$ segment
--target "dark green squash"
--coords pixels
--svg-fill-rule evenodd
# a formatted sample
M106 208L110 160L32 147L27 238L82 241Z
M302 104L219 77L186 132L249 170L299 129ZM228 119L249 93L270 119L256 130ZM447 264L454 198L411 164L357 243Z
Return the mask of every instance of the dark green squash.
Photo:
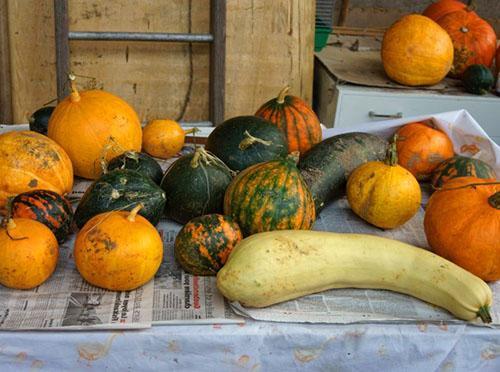
M231 169L235 171L240 171L254 164L276 159L280 157L285 157L288 153L288 147L286 138L283 132L274 125L265 119L254 116L240 116L228 120L216 127L208 137L206 145L206 149L214 154L218 157Z
M75 222L77 226L81 228L89 219L98 214L111 211L123 210L130 211L140 203L144 204L139 213L154 225L158 223L162 215L165 204L166 198L165 192L156 184L151 179L136 171L125 169L118 169L105 174L91 184L84 194L75 212Z
M453 178L470 176L485 179L496 179L496 175L494 169L487 163L479 159L475 159L458 155L453 157L442 162L434 171L432 175L431 182L432 186L436 188L440 188L449 180Z
M32 114L29 119L29 126L30 130L40 133L47 136L48 127L48 123L51 115L55 108L55 107L51 106L47 106L39 109Z
M494 84L494 78L489 68L483 65L475 64L468 67L463 74L462 82L466 91L473 94L482 95L488 93L491 89Z
M232 178L232 172L222 161L199 146L193 154L187 154L176 160L166 172L161 183L161 187L165 192L167 196L167 201L165 207L165 213L167 217L179 223L183 224L195 217L206 214L222 212L224 193Z
M108 172L115 169L127 169L134 170L152 179L155 183L160 184L163 175L163 171L159 163L153 158L145 153L132 151L128 151L114 158L108 163L107 168Z
M210 214L197 217L189 221L181 230L178 234L175 241L175 258L184 270L194 275L215 275L222 267L225 263L229 255L238 242L243 238L242 233L238 225L231 217L218 214Z
M305 181L309 187L315 203L317 214L331 199L345 194L345 187L349 176L352 171L359 166L369 161L380 160L384 160L388 144L384 139L372 134L355 132L338 135L328 138L313 147L301 157L298 166Z
M12 201L10 206L12 217L17 218L27 218L35 220L44 224L53 232L58 242L63 243L72 230L73 210L71 205L67 199L53 191L47 190L34 190L28 192L22 193L16 196Z

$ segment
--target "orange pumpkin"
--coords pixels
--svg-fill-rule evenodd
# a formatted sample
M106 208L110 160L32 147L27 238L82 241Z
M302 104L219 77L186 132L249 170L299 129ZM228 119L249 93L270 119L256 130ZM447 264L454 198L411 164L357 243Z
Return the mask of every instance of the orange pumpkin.
M186 134L196 131L193 129L185 131L176 121L167 119L165 120L153 120L144 127L143 132L142 146L145 152L152 156L163 159L167 159L175 156L182 148L184 146Z
M6 206L7 198L21 193L38 189L50 190L62 195L71 191L73 186L73 170L71 161L65 151L56 143L44 135L31 131L12 131L0 135L0 209Z
M90 90L79 92L73 78L72 82L72 93L57 105L49 120L48 135L65 149L72 161L75 174L83 178L96 179L102 172L102 164L127 151L140 151L142 140L142 128L138 117L133 108L120 98L110 93L100 90Z
M37 221L31 219L19 218L4 220L0 229L0 283L10 288L21 289L28 289L33 288L41 284L51 276L56 267L58 256L58 244L56 238L49 228Z
M321 142L322 136L320 122L317 116L308 104L303 100L298 97L287 94L289 87L287 86L280 91L277 98L274 98L267 102L258 109L255 115L268 120L284 132L287 139L288 147L289 152L299 151L300 153L304 153L317 143Z
M494 181L470 177L460 177L449 180L444 186L443 190L435 192L431 197L426 208L424 223L425 232L429 245L435 253L451 261L487 281L500 280L500 184L486 185L479 185ZM474 187L470 184L479 184Z
M443 16L455 11L462 10L467 8L466 4L462 3L461 1L453 0L440 0L431 4L426 8L422 14L428 17L434 21L438 21Z
M460 77L469 65L480 64L491 67L496 51L496 33L490 24L478 16L473 12L465 10L461 10L455 12L449 13L438 20L438 24L447 31L452 40L454 48L454 56L453 65L450 71L450 76L455 77Z
M432 173L440 163L454 155L453 144L446 134L423 123L417 122L404 125L396 131L397 137L397 151L399 159L399 164L408 170L419 180L425 180L429 178Z
M401 84L412 86L432 85L441 81L449 71L453 61L453 45L449 36L442 28L429 18L421 15L414 14L405 16L392 25L385 33L382 44L381 54L384 70L391 79Z

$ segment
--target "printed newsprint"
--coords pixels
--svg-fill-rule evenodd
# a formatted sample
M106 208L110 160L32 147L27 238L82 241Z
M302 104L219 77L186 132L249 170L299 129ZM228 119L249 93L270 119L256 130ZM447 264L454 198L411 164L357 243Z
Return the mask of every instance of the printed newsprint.
M231 303L231 307L237 314L258 320L285 322L327 323L386 322L396 322L400 323L420 321L439 322L462 322L446 311L410 296L389 291L356 289L336 289L308 296L295 300L261 309L243 307L238 303ZM345 233L363 233L377 235L406 242L419 247L428 248L423 227L424 211L422 207L415 217L400 228L385 231L369 225L353 214L348 205L348 201L344 198L336 201L322 211L314 227L315 230L330 231ZM494 303L492 307L493 325L500 325L500 282L491 283ZM482 325L481 321L477 320L474 324ZM424 202L428 195L423 195Z

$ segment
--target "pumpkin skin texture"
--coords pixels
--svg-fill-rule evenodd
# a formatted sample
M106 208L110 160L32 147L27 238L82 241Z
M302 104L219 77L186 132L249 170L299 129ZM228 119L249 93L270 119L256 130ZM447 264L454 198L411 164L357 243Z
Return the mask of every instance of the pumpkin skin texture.
M48 123L51 115L55 108L56 107L50 106L46 106L48 107L43 107L39 109L32 114L29 119L29 127L31 131L34 131L47 136L48 127Z
M12 131L0 135L0 209L6 206L7 198L28 191L39 189L51 190L63 195L71 191L73 186L73 168L69 157L59 145L47 137L32 131Z
M458 188L475 183L485 183L495 181L469 177L459 177L449 180L444 186L444 190L433 193L427 205L424 220L424 227L427 240L433 252L453 262L486 281L500 280L500 184ZM496 208L488 202L496 194Z
M31 219L19 218L15 218L6 223L0 229L0 283L7 287L17 289L30 289L36 287L46 281L52 274L56 267L59 252L57 240L49 228L41 223Z
M260 107L255 114L255 116L261 117L271 122L284 132L287 139L288 147L289 152L299 151L301 153L305 152L322 139L322 133L319 119L309 105L303 100L298 97L286 94L290 87L285 87L279 94L277 98L273 98Z
M185 132L177 122L173 120L153 120L143 128L143 149L150 155L163 159L167 159L176 155L182 148L185 142Z
M128 151L112 159L107 166L108 172L117 169L127 169L136 171L152 179L155 183L160 184L163 174L163 170L158 162L150 156L144 153Z
M443 16L455 11L462 10L467 8L466 4L465 4L460 1L454 0L441 0L431 4L426 8L422 14L437 22Z
M89 179L97 179L102 173L101 160L108 161L126 151L141 151L142 131L139 119L133 108L120 98L110 93L99 90L90 90L78 92L72 80L72 93L57 105L50 119L48 129L48 136L64 148L73 163L74 173L78 176Z
M475 64L480 64L491 67L496 50L496 33L490 24L478 16L473 12L462 10L454 12L448 14L439 19L438 24L450 35L454 48L454 56L453 65L450 71L450 76L455 77L461 77L468 66Z
M158 223L163 213L163 209L165 205L166 197L164 191L149 178L135 171L126 169L118 169L110 172L102 176L88 187L79 203L74 215L74 219L77 226L81 228L92 217L101 213L119 210L131 210L137 205L141 203L144 207L138 212L154 225Z
M310 229L315 221L315 213L314 202L310 192L295 164L293 156L287 158L261 163L251 166L237 175L227 188L224 199L224 214L231 216L238 224L246 236L265 231L292 229Z
M53 191L45 190L36 190L17 195L11 202L11 213L13 218L29 218L42 223L48 227L54 234L59 244L63 243L72 230L73 209L68 200Z
M238 225L228 216L217 214L210 214L197 217L188 222L181 230L177 236L175 242L175 256L177 261L182 267L186 271L194 275L209 276L214 276L222 267L235 246L243 237L242 233Z
M416 122L404 125L396 131L397 137L397 150L399 164L408 170L419 180L427 180L440 163L454 156L453 144L446 134L423 123Z
M284 133L269 121L255 116L239 116L225 121L214 129L209 136L205 146L206 150L212 153L224 162L228 167L234 171L241 171L254 164L284 157L288 154L288 146Z
M385 162L376 161L366 163L355 169L349 177L347 184L347 198L351 208L356 214L366 221L380 228L389 229L402 225L414 216L420 207L421 199L421 190L418 182L410 172L397 164L397 158L390 154Z
M474 64L467 67L462 77L462 82L466 91L473 94L482 95L488 93L494 85L495 81L494 77L489 68L483 65Z
M187 154L176 160L166 172L160 186L165 192L167 196L167 201L165 207L165 213L167 217L179 223L184 224L193 218L201 215L213 213L222 213L224 196L225 191L232 179L232 174L228 167L219 159L205 151L204 149L198 148L194 154Z
M391 26L384 35L382 44L381 55L384 69L389 78L403 85L414 86L434 85L441 81L449 71L453 61L453 44L448 34L442 28L429 18L421 15L412 14L405 16Z
M457 155L443 162L434 170L431 180L431 184L436 188L442 187L447 182L451 179L459 177L474 177L484 179L495 179L496 175L494 169L487 163L479 159L475 159Z
M163 242L157 230L144 218L136 213L136 209L131 212L122 211L118 212L105 213L95 216L87 222L76 238L74 248L74 255L76 267L83 278L91 284L109 290L123 291L132 290L143 285L153 278L161 263L163 256Z

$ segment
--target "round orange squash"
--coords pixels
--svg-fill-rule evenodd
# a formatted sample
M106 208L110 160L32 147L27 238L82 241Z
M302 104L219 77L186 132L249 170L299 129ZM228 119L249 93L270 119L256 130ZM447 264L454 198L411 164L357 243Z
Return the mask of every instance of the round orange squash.
M145 152L152 156L163 159L167 159L175 156L184 146L186 134L193 133L196 129L192 129L185 131L175 120L164 119L166 120L153 120L143 128L143 134L142 145Z
M30 289L36 287L46 281L52 274L56 267L58 256L58 244L54 235L49 228L37 221L31 219L19 218L4 220L0 229L0 283L6 287L18 289Z
M391 79L403 85L414 86L432 85L441 81L450 70L453 60L453 44L448 34L437 24L429 18L421 15L414 14L405 16L392 25L386 32L383 39L381 54L384 70Z
M426 8L422 14L428 17L434 21L438 21L442 17L452 12L465 9L467 5L460 1L454 0L440 0L431 4Z
M7 198L21 193L38 189L50 190L62 195L71 191L73 186L73 171L72 164L67 154L57 143L45 136L32 131L12 131L0 135L0 210L6 206Z
M397 144L398 160L399 164L408 170L419 180L424 180L428 179L441 162L454 156L453 144L446 134L423 123L417 122L404 125L396 131L397 137Z
M449 13L438 20L438 24L450 35L454 48L454 54L453 65L450 71L450 76L455 77L461 77L463 73L470 65L477 64L481 64L490 67L495 56L497 39L495 31L490 24L481 18L474 12L463 10Z
M73 164L75 175L89 179L97 179L102 172L103 161L109 162L113 158L127 151L141 151L142 131L139 119L133 108L120 98L110 93L100 90L77 91L75 80L71 80L72 86L72 93L57 105L49 120L48 131L48 136L62 146L68 154Z
M480 185L487 183L495 182L495 180L488 180L471 177L459 177L450 180L443 186L443 190L437 191L431 196L426 209L424 221L425 232L429 245L435 253L451 261L487 281L500 280L500 184Z
M142 205L138 205L131 212L125 211L107 212L95 216L87 222L77 235L74 247L74 255L76 266L82 277L91 284L109 290L132 290L143 285L153 278L161 263L163 255L163 244L160 235L153 225L143 217L137 214Z

